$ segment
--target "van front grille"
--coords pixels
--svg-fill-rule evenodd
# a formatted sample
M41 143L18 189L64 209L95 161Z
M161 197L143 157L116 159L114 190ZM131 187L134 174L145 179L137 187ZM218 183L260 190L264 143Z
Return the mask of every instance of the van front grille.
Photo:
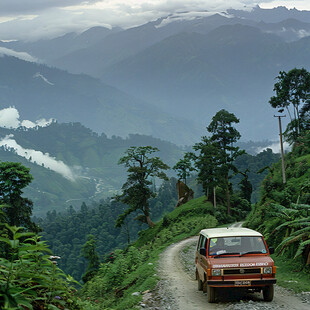
M242 269L243 268L239 269L224 269L223 272L224 275L233 275L238 274L236 275L249 274L259 274L261 273L261 269L259 268L248 268Z

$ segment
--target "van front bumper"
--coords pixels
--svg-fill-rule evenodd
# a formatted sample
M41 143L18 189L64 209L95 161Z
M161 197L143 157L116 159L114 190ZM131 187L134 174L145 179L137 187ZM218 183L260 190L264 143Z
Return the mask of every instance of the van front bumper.
M246 285L244 286L240 285L236 285L236 281L239 282L243 280L239 279L235 281L229 280L224 281L212 280L207 280L207 284L213 287L213 286L216 287L246 287L261 286L265 286L269 285L274 284L276 283L276 279L252 279L254 280L247 279L245 280L250 280L250 285Z

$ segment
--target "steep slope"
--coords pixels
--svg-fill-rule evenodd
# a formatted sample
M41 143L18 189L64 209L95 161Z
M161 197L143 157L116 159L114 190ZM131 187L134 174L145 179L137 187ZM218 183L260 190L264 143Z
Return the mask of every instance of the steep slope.
M309 221L310 199L310 131L308 130L303 132L302 136L294 143L292 151L285 156L285 163L286 183L283 184L281 161L269 168L269 173L262 183L261 198L259 202L253 209L247 220L246 225L251 228L258 230L264 234L271 245L274 246L278 255L282 255L282 264L289 270L300 271L301 274L304 269L304 274L308 279L307 283L309 283L310 245ZM287 280L285 277L280 277L279 282L284 285ZM302 287L302 283L296 282L296 287Z

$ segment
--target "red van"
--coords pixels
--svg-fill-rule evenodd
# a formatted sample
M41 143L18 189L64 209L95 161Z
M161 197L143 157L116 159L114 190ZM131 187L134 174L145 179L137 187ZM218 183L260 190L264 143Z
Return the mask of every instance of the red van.
M269 250L261 233L247 228L216 228L201 230L199 238L195 257L196 273L196 278L198 281L198 289L207 293L209 303L215 302L216 298L216 292L222 288L238 288L253 291L263 292L263 297L265 301L273 301L276 268L274 262L270 256L274 251L271 247Z

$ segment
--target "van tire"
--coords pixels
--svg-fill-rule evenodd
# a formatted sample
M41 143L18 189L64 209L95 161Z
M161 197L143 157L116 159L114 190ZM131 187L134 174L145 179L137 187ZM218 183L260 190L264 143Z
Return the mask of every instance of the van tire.
M266 286L263 290L263 295L264 301L269 302L271 302L273 300L274 294L274 285L268 285L270 286Z
M205 280L203 283L202 281L203 287L203 293L207 293L207 283Z
M198 290L201 291L203 290L203 283L198 276Z
M211 286L207 285L207 294L208 302L210 303L214 303L215 301L215 288L213 287L209 287Z

